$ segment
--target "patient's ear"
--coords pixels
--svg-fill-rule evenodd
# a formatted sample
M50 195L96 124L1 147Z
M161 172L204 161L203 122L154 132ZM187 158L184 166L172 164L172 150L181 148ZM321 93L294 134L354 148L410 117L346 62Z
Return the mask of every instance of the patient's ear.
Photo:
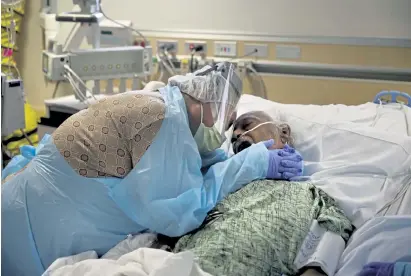
M284 135L290 136L291 134L291 129L289 125L284 123L285 124L280 124L281 133Z
M292 146L293 144L293 139L291 135L291 129L289 125L284 123L279 125L281 133L280 136L282 143L286 144L286 143Z

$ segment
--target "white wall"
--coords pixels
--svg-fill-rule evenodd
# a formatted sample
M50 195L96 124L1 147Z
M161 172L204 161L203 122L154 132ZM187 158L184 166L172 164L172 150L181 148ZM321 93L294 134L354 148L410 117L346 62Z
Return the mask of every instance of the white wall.
M175 0L171 1L159 0L102 0L103 9L107 15L118 20L123 19L132 20L135 26L141 30L152 31L168 30L175 31L190 31L207 33L244 34L259 34L275 36L315 36L388 38L411 39L411 0L204 0L200 1L188 0Z

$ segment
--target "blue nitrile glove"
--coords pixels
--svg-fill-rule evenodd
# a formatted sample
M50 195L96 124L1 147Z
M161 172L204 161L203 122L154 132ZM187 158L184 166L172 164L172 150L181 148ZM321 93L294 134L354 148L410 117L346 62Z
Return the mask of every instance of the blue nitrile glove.
M22 156L30 160L33 159L36 154L36 148L34 146L28 145L24 145L20 147L20 152Z
M269 165L267 173L267 179L289 180L295 177L302 176L303 168L303 160L301 154L299 153L293 148L286 144L283 149L279 149L271 150L270 147L274 144L274 140L269 140L264 142L264 144L269 151Z
M395 263L377 262L371 262L373 263L366 264L358 275L359 276L393 276L394 274L394 269Z

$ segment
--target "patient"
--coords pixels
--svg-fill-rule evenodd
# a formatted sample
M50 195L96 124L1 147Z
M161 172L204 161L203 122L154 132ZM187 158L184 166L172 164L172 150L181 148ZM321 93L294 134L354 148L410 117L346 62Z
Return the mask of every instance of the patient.
M233 145L233 149L235 154L251 146L252 144L273 139L275 142L271 149L282 149L286 144L293 145L293 139L291 135L291 127L287 124L275 123L269 115L261 111L255 111L253 112L249 112L240 116L235 122L233 135L231 141Z
M220 276L241 275L253 276L266 275L325 275L322 271L312 268L305 268L298 270L294 265L294 261L304 239L308 233L313 220L317 220L322 227L339 235L347 241L353 229L350 222L332 198L309 182L297 182L266 180L254 181L222 200L208 216L201 227L178 240L174 249L175 253L189 249L195 253L202 269L211 274ZM269 139L275 139L274 148L281 148L293 143L290 126L286 124L276 123L265 112L257 111L244 114L235 121L232 141L233 149L236 154L255 143Z

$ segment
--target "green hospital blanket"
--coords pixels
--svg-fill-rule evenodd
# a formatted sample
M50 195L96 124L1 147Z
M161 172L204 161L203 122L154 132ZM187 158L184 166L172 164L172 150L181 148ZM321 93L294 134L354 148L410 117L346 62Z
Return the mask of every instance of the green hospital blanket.
M351 223L337 206L333 199L310 183L263 180L253 182L236 192L230 195L220 203L216 207L206 220L202 227L194 232L181 238L177 243L174 252L192 250L198 258L199 263L202 269L215 276L230 276L245 275L249 276L278 275L292 275L298 272L293 264L295 258L310 227L313 220L317 219L321 226L340 235L347 241L352 230Z

